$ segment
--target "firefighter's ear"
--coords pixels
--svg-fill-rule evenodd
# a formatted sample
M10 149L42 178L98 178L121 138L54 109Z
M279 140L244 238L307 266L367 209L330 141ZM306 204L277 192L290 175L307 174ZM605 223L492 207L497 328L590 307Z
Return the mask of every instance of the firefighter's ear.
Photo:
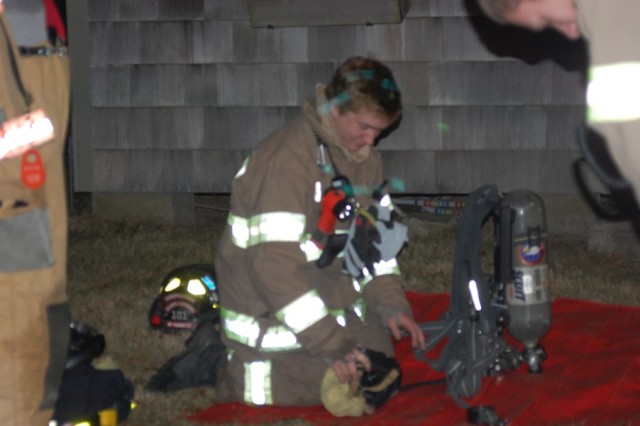
M341 115L340 111L337 106L333 105L330 109L330 112L333 119L336 120Z

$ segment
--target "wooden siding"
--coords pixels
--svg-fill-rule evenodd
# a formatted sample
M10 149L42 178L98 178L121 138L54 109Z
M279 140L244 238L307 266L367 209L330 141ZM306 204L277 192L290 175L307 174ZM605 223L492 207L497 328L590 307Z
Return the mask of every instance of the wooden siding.
M361 25L398 23L402 21L406 7L406 0L325 0L321 1L313 0L247 0L251 22L253 27L285 27L327 25L331 26L340 25Z
M522 187L546 193L577 193L570 169L578 154L574 141L575 128L583 117L583 44L566 42L553 33L532 34L513 28L499 27L468 11L466 0L415 0L401 24L375 25L341 25L273 28L251 28L247 0L88 0L91 101L92 189L98 191L192 192L197 193L226 192L245 155L267 134L298 113L301 102L312 95L314 83L328 81L334 68L348 56L371 55L390 65L402 90L405 110L400 128L379 143L388 176L403 184L405 191L413 193L466 193L483 183L495 183L504 191Z

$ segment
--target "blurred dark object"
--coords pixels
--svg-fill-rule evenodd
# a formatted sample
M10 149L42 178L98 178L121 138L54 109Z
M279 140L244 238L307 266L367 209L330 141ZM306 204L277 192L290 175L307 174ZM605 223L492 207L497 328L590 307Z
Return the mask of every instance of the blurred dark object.
M214 386L220 370L227 357L226 349L220 337L219 324L219 318L215 312L209 312L204 314L199 318L197 327L194 333L186 342L186 350L166 362L150 380L145 387L146 390L160 392L171 392L183 389L200 386Z
M600 218L611 221L631 221L637 230L640 217L640 213L631 184L624 178L618 169L607 147L606 140L596 131L585 126L580 126L577 131L577 141L581 152L582 158L573 163L573 169L577 184L585 200L593 210ZM606 198L608 202L604 203L596 198L595 191L591 190L587 182L587 170L591 171L595 176L610 192Z

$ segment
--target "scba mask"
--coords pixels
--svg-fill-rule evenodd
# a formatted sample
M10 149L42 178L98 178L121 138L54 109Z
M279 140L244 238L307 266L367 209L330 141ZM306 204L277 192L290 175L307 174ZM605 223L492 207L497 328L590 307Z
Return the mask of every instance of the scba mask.
M371 368L368 372L361 368L361 376L359 380L351 382L340 382L332 368L328 369L321 385L321 399L324 406L329 412L338 417L357 417L366 414L372 414L392 397L399 392L402 380L402 375L400 367L395 359L381 352L361 348L362 352L367 355L371 363Z
M395 359L379 352L368 349L362 349L362 352L366 354L369 358L372 366L370 371L364 371L359 384L359 389L367 404L375 409L379 408L384 404L400 390L402 379L402 375L400 367Z
M219 297L217 287L215 270L213 265L205 264L195 264L177 268L168 273L163 280L158 293L151 306L149 313L149 323L152 328L164 331L194 331L197 325L199 317L204 314L217 314L219 310Z

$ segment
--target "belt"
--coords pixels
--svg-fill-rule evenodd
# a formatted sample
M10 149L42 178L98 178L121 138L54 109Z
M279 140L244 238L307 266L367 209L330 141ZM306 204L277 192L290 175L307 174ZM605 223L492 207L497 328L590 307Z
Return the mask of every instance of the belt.
M19 52L24 56L32 56L36 55L41 56L49 56L54 55L63 56L67 56L68 52L67 47L49 47L45 46L37 47L31 47L19 46Z

